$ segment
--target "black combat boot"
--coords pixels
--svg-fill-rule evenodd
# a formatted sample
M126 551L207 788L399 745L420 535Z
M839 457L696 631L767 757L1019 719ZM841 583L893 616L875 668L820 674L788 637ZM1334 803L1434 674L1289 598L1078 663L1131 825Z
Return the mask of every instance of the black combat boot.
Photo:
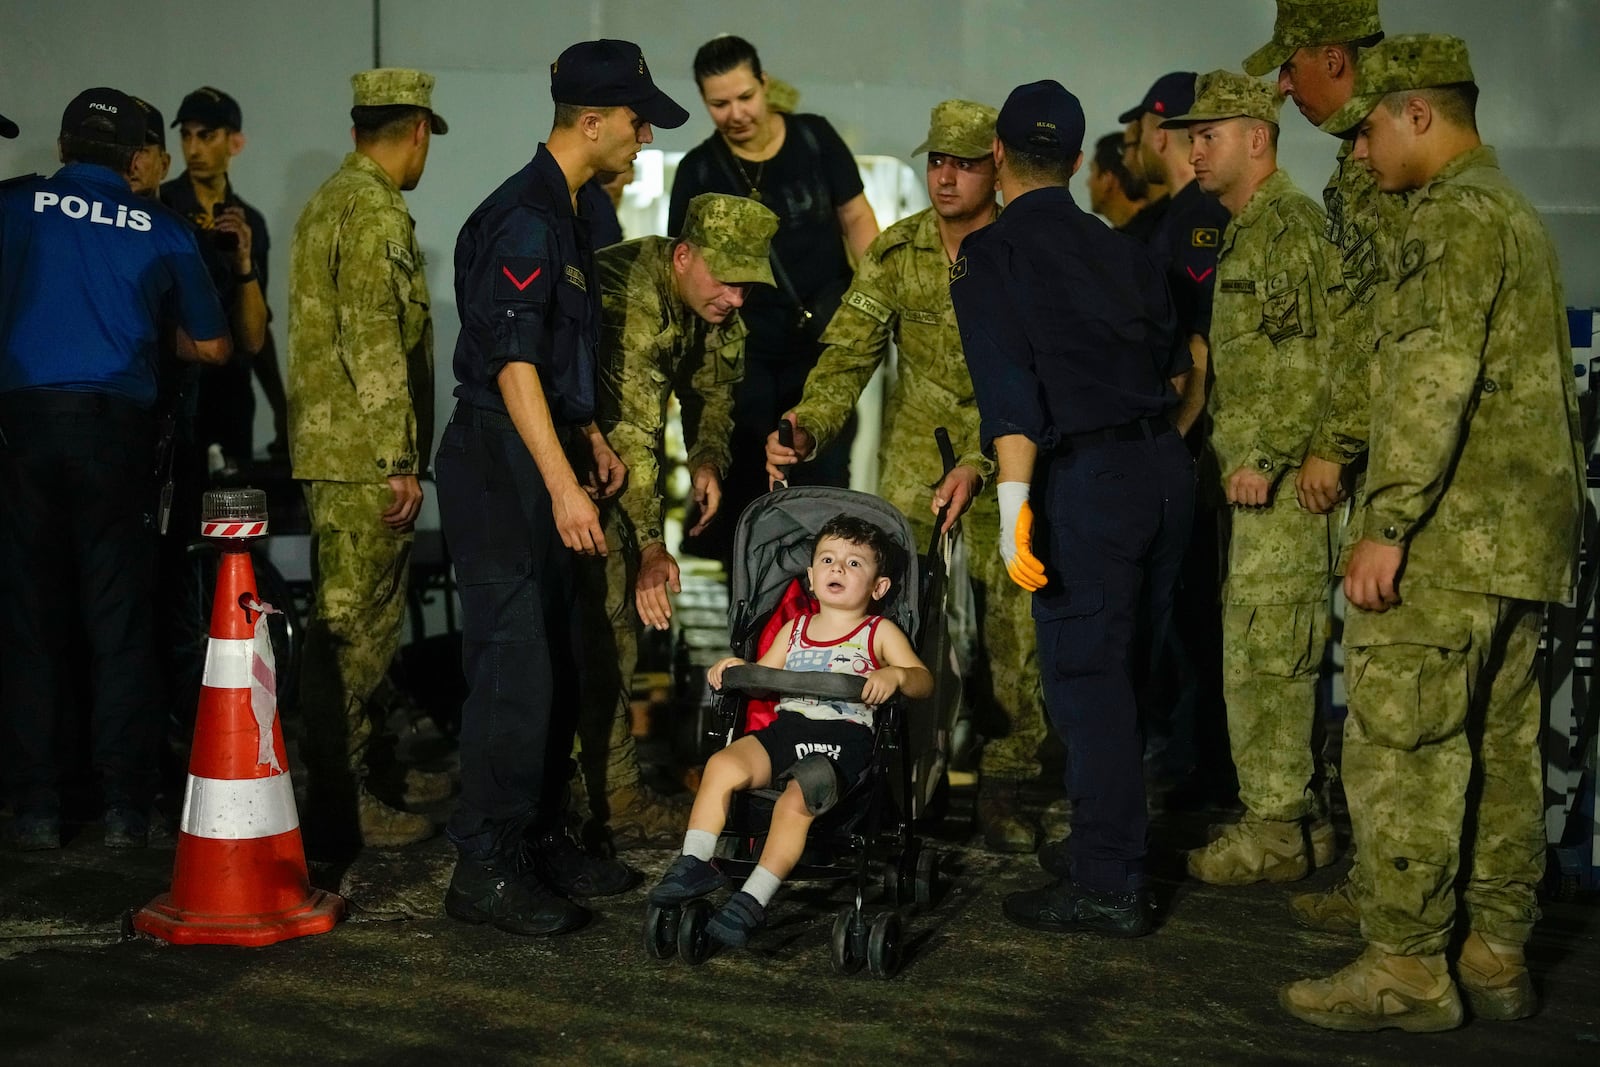
M562 934L582 926L591 918L588 910L552 890L536 873L532 849L523 841L513 836L505 849L483 857L462 849L445 898L445 911L454 919L473 924L491 923L498 928L524 937Z

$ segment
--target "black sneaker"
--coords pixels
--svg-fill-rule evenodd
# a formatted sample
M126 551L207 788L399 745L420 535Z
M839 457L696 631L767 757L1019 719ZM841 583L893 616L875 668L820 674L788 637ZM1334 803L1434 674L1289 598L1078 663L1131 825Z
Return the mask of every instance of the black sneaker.
M1112 893L1090 891L1069 881L1060 881L1037 889L1008 895L1003 904L1003 912L1009 920L1035 930L1065 933L1085 932L1128 938L1146 935L1154 929L1153 906L1147 891Z
M765 923L765 909L751 894L741 891L732 896L724 907L717 912L707 924L706 931L711 938L724 945L737 948L745 946L751 934Z
M491 923L498 928L521 936L539 936L560 934L582 927L590 917L589 911L557 894L538 877L526 846L516 845L511 853L484 860L459 856L445 899L445 912L457 920L473 924Z
M727 876L710 862L686 854L679 856L667 870L660 883L650 891L648 898L650 903L659 906L677 905L708 894L726 885L728 881Z
M617 859L594 855L584 850L563 831L550 831L534 838L532 848L535 867L540 877L557 892L570 897L605 897L623 893L637 886L643 877L641 873Z
M131 806L108 806L104 814L104 843L109 848L146 848L149 841L149 820L144 813Z

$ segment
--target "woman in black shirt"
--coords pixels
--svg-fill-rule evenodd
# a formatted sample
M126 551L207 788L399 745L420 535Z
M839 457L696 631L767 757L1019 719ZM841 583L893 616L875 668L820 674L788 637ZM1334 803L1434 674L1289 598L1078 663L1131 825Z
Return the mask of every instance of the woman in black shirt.
M828 122L818 115L777 113L766 102L766 81L755 48L741 38L725 35L703 45L693 61L696 80L717 132L682 158L673 183L668 230L677 235L691 198L706 191L748 196L771 208L781 219L770 253L777 286L753 288L740 313L748 327L745 380L736 387L731 466L720 509L731 517L684 544L687 551L728 561L734 521L743 507L766 489L764 442L781 415L799 402L806 376L822 351L817 341L851 282L851 258L859 258L879 230L851 152ZM792 472L796 483L847 485L849 453L854 434L853 425L815 459ZM692 441L698 413L685 407L685 436Z

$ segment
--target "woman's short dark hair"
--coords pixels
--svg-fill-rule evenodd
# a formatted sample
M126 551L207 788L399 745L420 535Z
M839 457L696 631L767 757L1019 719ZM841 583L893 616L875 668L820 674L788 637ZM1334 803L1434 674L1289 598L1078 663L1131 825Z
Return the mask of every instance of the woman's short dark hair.
M734 35L724 35L713 39L700 47L694 56L693 71L697 86L702 86L705 79L733 71L742 65L748 64L754 76L759 80L763 72L757 51L749 41Z

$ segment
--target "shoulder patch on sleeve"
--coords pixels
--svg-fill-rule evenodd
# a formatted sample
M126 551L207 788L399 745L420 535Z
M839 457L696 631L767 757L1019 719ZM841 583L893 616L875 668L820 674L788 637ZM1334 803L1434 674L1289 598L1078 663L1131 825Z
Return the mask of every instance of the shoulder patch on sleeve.
M386 243L386 254L389 259L408 273L414 273L418 266L409 248L399 242L389 239Z
M550 288L548 265L545 261L531 257L497 257L493 279L493 294L496 301L529 301L543 298Z
M881 324L886 324L894 313L891 308L858 289L851 289L844 299L843 303L862 312Z
M1214 248L1219 245L1220 237L1220 230L1213 227L1196 227L1191 232L1191 246L1198 248Z
M949 269L949 279L952 283L965 277L967 273L967 260L965 256L961 256L953 263Z

